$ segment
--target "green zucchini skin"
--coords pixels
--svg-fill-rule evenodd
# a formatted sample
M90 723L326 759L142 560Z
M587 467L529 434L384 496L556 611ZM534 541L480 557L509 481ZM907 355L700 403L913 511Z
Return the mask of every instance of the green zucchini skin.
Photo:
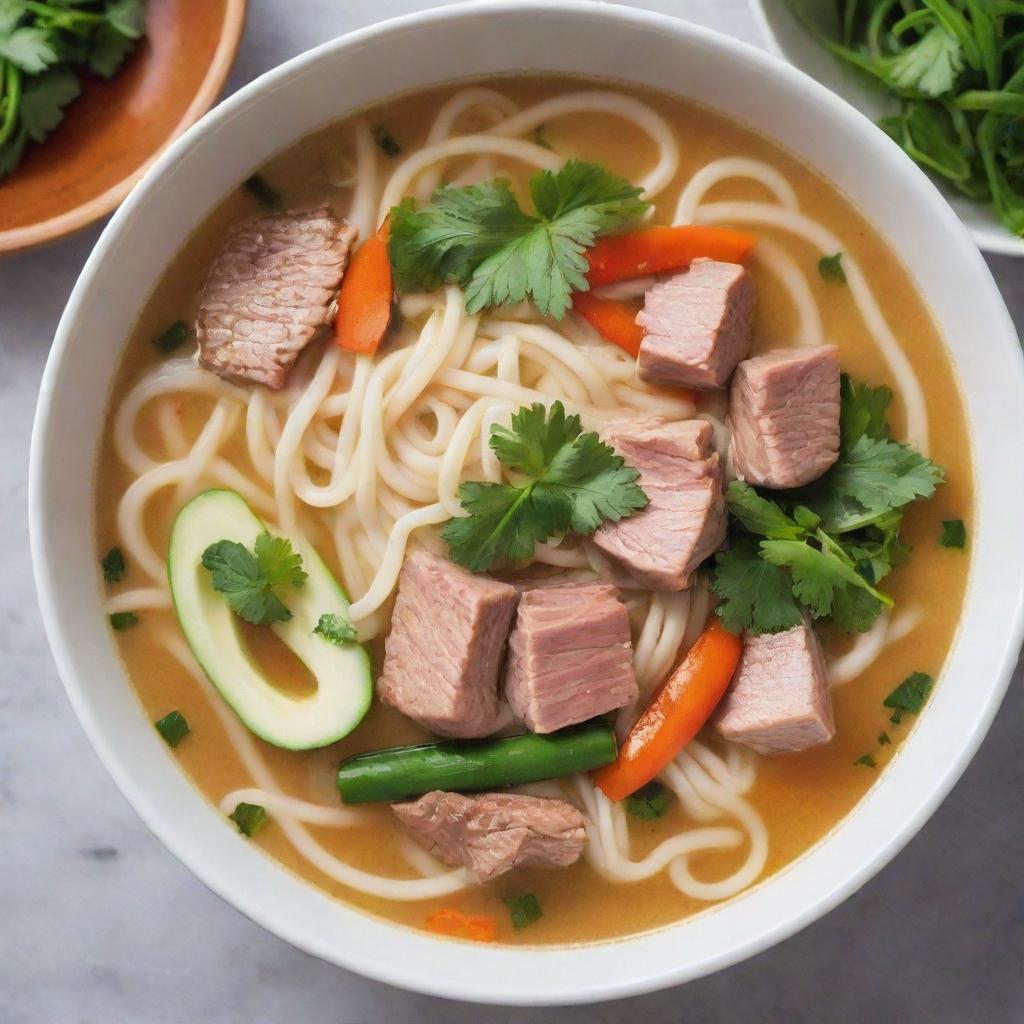
M613 729L604 722L592 722L547 735L526 734L512 737L467 741L449 741L415 746L399 747L357 755L343 762L338 768L337 785L343 802L350 804L397 801L436 790L475 791L545 780L601 767L617 758L617 745Z

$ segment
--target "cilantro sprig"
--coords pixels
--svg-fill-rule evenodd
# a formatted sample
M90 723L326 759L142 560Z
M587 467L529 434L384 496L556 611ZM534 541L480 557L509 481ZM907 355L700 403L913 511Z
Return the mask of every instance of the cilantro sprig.
M114 76L145 31L145 0L0 0L0 179L12 173L19 163L29 142L43 142L62 120L65 108L81 93L80 68L109 79Z
M571 292L588 290L586 251L600 235L620 229L643 213L650 205L640 198L641 190L599 165L572 159L557 171L538 171L529 180L534 212L524 213L507 179L497 179L466 187L447 185L437 189L429 203L421 205L408 198L391 211L389 253L399 291L433 291L448 281L466 289L466 306L469 313L531 299L542 312L561 320L571 303Z
M593 432L583 432L579 416L566 414L562 402L555 401L548 411L539 403L521 409L512 416L510 429L496 423L491 430L490 447L514 478L514 482L467 482L460 485L459 496L467 516L450 519L441 531L453 561L473 571L485 571L501 559L519 560L531 557L535 546L553 535L570 532L583 537L592 533L605 521L615 522L646 506L647 497L636 482L640 473L631 467Z
M257 626L288 621L293 616L274 589L289 586L297 588L304 584L308 574L301 568L302 560L288 540L263 532L256 539L253 551L235 541L221 540L207 547L202 556L202 564L211 574L212 588L223 594L229 606L242 619Z
M892 392L853 381L844 374L841 383L841 446L838 461L818 480L805 488L764 494L742 481L732 481L726 495L731 524L729 549L717 555L713 586L721 600L717 611L729 629L758 633L783 631L798 624L807 612L813 619L828 618L846 632L865 632L892 599L876 586L909 551L899 540L904 507L918 498L929 497L943 478L943 470L908 446L890 439L886 415Z

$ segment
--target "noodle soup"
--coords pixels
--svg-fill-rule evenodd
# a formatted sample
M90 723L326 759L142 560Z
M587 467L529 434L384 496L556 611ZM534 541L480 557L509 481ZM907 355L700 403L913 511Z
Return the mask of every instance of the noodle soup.
M397 98L301 140L224 201L172 262L140 318L114 384L97 488L98 554L120 550L128 571L107 573L118 644L147 716L156 721L177 710L189 726L173 752L197 786L271 857L338 898L403 924L461 938L531 944L596 941L661 926L743 892L806 851L853 807L897 752L928 692L922 676L939 677L959 616L970 561L943 523L971 527L972 483L962 402L941 338L898 258L838 192L792 156L736 123L677 99L602 82L522 77L444 87ZM454 736L447 748L488 736L530 739L544 665L520 682L530 702L509 699L518 634L526 650L527 603L521 598L494 651L477 651L483 629L465 633L471 665L456 682L487 675L497 703L488 725L470 735L418 712L388 663L398 658L396 595L414 593L410 560L422 553L463 564L448 522L467 518L465 483L524 486L491 444L493 427L513 430L515 416L539 402L550 426L554 401L603 438L623 423L710 424L710 449L700 457L730 509L729 544L671 587L628 578L598 541L617 524L607 519L592 536L562 528L535 542L528 558L500 552L473 578L530 594L557 587L598 588L596 600L621 603L634 697L591 713L586 700L565 728L535 730L552 738L594 722L620 743L612 765L486 785L485 791L569 806L581 848L570 865L542 867L528 841L513 867L483 881L462 837L429 838L396 818L387 800L339 801L337 769L352 757ZM436 188L464 189L507 178L521 210L530 210L530 176L543 169L556 175L570 159L603 169L633 185L651 206L606 234L612 241L652 226L721 226L757 239L742 262L757 294L746 361L777 350L815 352L834 344L842 371L864 386L891 388L887 430L919 463L944 467L945 480L929 497L921 483L898 508L902 522L870 543L797 518L796 488L757 487L794 524L789 539L753 533L740 515L728 387L679 387L637 372L637 355L609 339L609 321L556 310L531 291L522 301L471 308L482 277L404 289L400 258ZM727 584L728 553L757 558L762 536L823 558L831 552L885 601L855 625L787 593L821 646L835 735L801 748L768 754L722 731L723 704L644 786L616 800L605 794L623 779L647 708L686 705L668 686L696 664L709 626L739 614ZM211 280L238 225L324 206L360 231L341 280L340 319L352 280L373 280L370 242L386 222L392 234L377 247L392 262L398 294L386 333L365 353L337 345L331 328L310 340L278 390L195 365L192 326L211 339ZM198 625L166 581L183 509L212 489L235 492L273 537L290 538L309 577L265 584L292 619L245 622L216 583L231 552L205 547L181 578L196 591ZM326 707L316 722L358 719L343 738L321 744L251 705L235 681L250 670L294 706L325 689L309 639L281 640L319 584L317 556L353 602L331 601L335 647L358 690L369 679L377 694ZM650 292L698 265L684 265L591 287L602 311L653 309ZM217 618L246 657L226 672L206 662L198 635ZM447 630L463 612L439 585L417 612ZM653 511L657 486L627 456L624 465ZM507 810L502 833L544 831ZM470 813L481 786L466 784L453 820ZM239 544L259 569L251 537L210 536L211 542ZM742 643L771 635L760 608ZM724 678L733 699L748 658ZM853 446L890 443L882 426ZM410 195L419 204L405 216L391 211ZM464 653L448 649L439 680Z

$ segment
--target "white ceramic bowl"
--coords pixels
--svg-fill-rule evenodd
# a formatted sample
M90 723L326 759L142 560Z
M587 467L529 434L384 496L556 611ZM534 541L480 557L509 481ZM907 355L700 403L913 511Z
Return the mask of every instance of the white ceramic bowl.
M817 43L795 17L787 0L750 0L750 7L763 32L767 44L772 51L829 88L874 120L895 111L897 104L885 96L882 91L870 88L845 65ZM988 204L972 201L940 182L938 187L962 220L981 249L996 254L1024 256L1024 239L1013 235L1002 223ZM802 7L825 31L831 31L835 24L832 5L816 0L807 0Z
M1024 535L1018 522L1024 463L1005 457L1008 440L1024 421L1024 367L1011 321L984 263L964 228L926 177L866 118L807 77L757 49L668 17L580 0L522 0L514 5L484 2L429 11L351 34L296 58L233 95L168 150L119 210L96 246L69 301L43 380L31 459L31 533L40 602L56 660L76 711L104 763L147 825L205 883L255 921L302 949L375 978L424 992L486 1002L541 1004L592 1001L654 989L700 976L764 949L829 910L887 862L920 827L965 768L998 707L1021 641ZM612 68L622 78L697 99L771 135L827 175L880 227L911 269L948 339L967 397L975 446L979 502L967 612L943 678L913 734L870 793L831 835L796 863L738 899L680 924L624 941L559 949L504 948L449 942L363 915L295 878L238 836L190 784L133 699L103 616L92 524L93 473L112 370L141 306L173 253L226 192L276 151L354 108L396 92L464 76L515 70L599 73Z

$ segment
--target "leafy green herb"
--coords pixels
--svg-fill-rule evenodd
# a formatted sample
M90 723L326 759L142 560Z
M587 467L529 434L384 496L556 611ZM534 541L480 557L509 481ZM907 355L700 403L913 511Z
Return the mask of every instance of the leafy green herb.
M508 909L513 927L517 929L522 929L540 919L544 915L541 906L536 896L531 893L521 895L505 897L503 901Z
M104 580L108 583L120 582L126 571L126 564L122 550L116 546L110 549L101 561L101 566Z
M281 203L280 193L270 185L262 175L254 174L243 182L243 186L256 200L269 209L273 209L279 207Z
M761 493L744 481L732 481L725 494L731 522L729 549L718 554L712 587L721 599L717 610L729 630L758 633L783 631L802 622L805 608L812 618L828 618L843 631L866 632L891 599L876 586L910 550L899 541L904 506L917 498L930 496L943 477L942 470L908 446L890 439L885 414L892 397L889 389L856 382L844 375L841 381L841 454L831 469L811 485L796 490Z
M171 748L175 748L190 732L190 727L184 715L179 710L174 710L153 723L156 729Z
M289 541L263 532L257 538L253 551L234 541L222 540L208 546L202 555L202 564L212 575L212 586L225 597L232 610L247 622L258 625L289 621L292 614L274 591L274 587L286 586L301 587L308 575L301 568L302 557L293 550Z
M821 257L818 263L819 275L827 282L835 284L847 284L846 274L842 264L842 253L838 252L833 255Z
M878 741L879 745L888 745L892 742L890 737L887 732L883 731L878 736Z
M626 810L632 815L642 820L655 820L661 818L667 811L670 805L670 797L669 792L663 784L653 780L631 795L626 800Z
M542 312L561 320L570 305L572 291L588 289L586 252L598 236L620 228L643 213L650 205L639 198L641 191L599 165L571 160L556 172L544 170L533 175L529 185L535 213L524 213L508 181L499 179L468 187L442 186L424 206L409 198L391 211L390 257L400 291L431 291L448 281L466 289L466 306L469 313L531 299Z
M940 542L941 547L962 549L966 548L966 529L963 520L943 520Z
M878 767L874 757L870 754L864 754L853 762L854 765L865 766L873 769Z
M394 158L400 155L403 150L390 132L383 124L379 124L373 130L373 136L376 143L388 158Z
M244 802L240 802L228 818L235 823L240 833L250 838L257 834L266 824L268 820L267 812L263 806Z
M914 672L900 683L883 701L883 705L894 710L890 720L894 724L899 724L904 713L918 714L922 709L929 695L934 684L934 680L930 675L920 672Z
M131 611L123 611L110 614L109 619L111 625L114 630L121 632L129 629L136 625L139 621L137 614Z
M145 30L145 0L0 0L0 178L12 173L19 164L29 141L43 142L64 117L64 110L80 93L79 66L108 78L114 76Z
M356 629L352 623L335 614L325 612L320 618L313 632L323 637L332 643L339 645L353 644L357 642L358 636Z
M532 556L535 543L544 542L554 534L569 532L582 536L592 534L602 522L619 520L646 506L647 498L636 482L640 475L593 432L583 432L578 415L567 415L561 402L555 401L548 412L540 402L520 409L512 418L510 429L496 423L491 429L490 446L500 461L523 481L518 483L467 482L460 485L459 496L467 516L448 520L442 531L452 560L473 571L485 571L500 559L520 560Z
M161 352L167 354L175 350L187 340L190 334L187 324L180 320L171 325L161 334L153 339L153 345Z

